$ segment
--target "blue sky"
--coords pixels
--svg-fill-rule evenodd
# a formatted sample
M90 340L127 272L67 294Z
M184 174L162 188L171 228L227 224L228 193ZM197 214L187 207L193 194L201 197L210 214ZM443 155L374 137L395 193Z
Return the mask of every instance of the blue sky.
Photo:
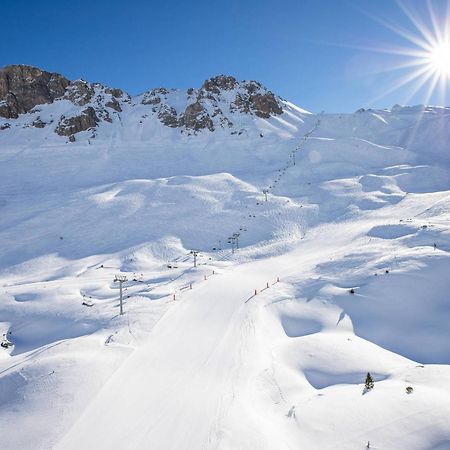
M423 103L427 84L409 100L409 87L398 89L381 98L377 98L392 87L401 75L409 75L411 68L395 72L379 73L380 69L388 68L397 63L399 56L369 51L361 47L411 46L407 41L375 20L384 18L417 34L412 25L394 0L244 0L210 1L76 0L0 0L2 19L2 41L0 49L0 66L11 64L28 64L61 73L72 79L81 78L124 89L133 95L158 86L187 88L200 86L204 79L223 72L239 79L256 79L281 96L311 111L346 112L362 107L389 107L396 103ZM426 19L425 0L403 1ZM448 0L431 0L437 10L442 10ZM448 100L433 96L429 103L440 103Z

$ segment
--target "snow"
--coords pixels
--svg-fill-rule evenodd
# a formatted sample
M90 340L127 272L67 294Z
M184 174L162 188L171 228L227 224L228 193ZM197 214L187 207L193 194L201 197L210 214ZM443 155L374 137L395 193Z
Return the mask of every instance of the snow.
M102 123L93 139L90 132L80 133L73 144L52 132L51 125L39 130L26 126L38 116L45 122L80 111L66 100L40 106L38 111L10 122L12 127L0 132L0 329L15 345L0 351L0 428L2 449L291 449L364 449L368 441L374 449L442 450L450 447L450 359L448 279L450 249L449 116L448 108L395 106L392 110L313 115L285 101L285 113L278 118L262 119L241 114L234 121L241 135L222 129L190 136L162 125L138 96L110 123ZM118 284L113 281L117 274L124 274L124 316L119 315ZM183 107L184 92L173 90L166 97L178 108ZM240 232L239 250L232 254L228 237ZM375 380L374 390L364 392L364 380L369 371ZM198 267L192 268L192 248L200 251ZM269 188L267 203L261 190Z

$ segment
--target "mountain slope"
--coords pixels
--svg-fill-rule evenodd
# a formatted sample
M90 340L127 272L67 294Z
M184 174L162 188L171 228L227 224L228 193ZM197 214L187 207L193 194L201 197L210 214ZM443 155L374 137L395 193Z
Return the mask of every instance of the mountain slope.
M437 107L397 107L382 111L362 110L352 114L311 114L281 99L256 82L239 82L225 75L206 80L202 87L185 91L157 88L137 97L97 84L71 80L24 65L0 70L1 119L0 130L0 329L14 345L0 352L0 427L3 449L83 448L246 449L363 449L370 440L371 448L446 449L450 444L449 335L448 269L450 261L448 137L450 110ZM116 274L125 274L124 315L119 316ZM363 384L367 371L375 377L375 389L364 393ZM239 249L232 253L230 236L239 232ZM197 268L193 268L192 249L199 251Z

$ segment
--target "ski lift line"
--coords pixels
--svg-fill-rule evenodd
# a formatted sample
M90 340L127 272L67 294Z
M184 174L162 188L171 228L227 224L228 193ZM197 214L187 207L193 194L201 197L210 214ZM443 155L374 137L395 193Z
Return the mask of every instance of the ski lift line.
M286 170L291 167L289 159L286 165L281 169L277 169L277 172L283 172L278 175L277 179L272 182L267 190L267 194L274 189L277 182L281 179L282 175L284 175ZM308 132L303 135L304 141L305 141L317 130L320 123L320 119L318 119L313 126ZM302 142L296 146L293 151L291 151L289 158L293 157L295 158L295 154L302 148L303 142ZM217 261L222 261L230 255L229 253L217 259ZM233 248L231 253L234 253L234 245L232 241ZM254 214L250 214L249 217L255 217ZM294 166L295 164L295 159L294 160ZM243 217L246 219L248 217Z
M67 277L53 280L35 281L24 283L20 283L10 284L4 287L5 291L11 288L23 288L28 286L31 287L39 285L44 285L48 284L53 286L56 285L63 284L67 286L78 286L79 282L74 280L76 279L80 280L80 277L76 276L69 278ZM109 281L111 277L106 275L100 275L84 280L87 284L93 281L97 282L100 281L105 281L105 282Z
M33 324L34 326L34 319L32 319L15 326L11 324L11 325L8 331L13 335L19 331L26 328L31 326ZM79 311L78 303L74 303L70 302L67 306L69 307L69 310L65 309L69 316L73 313ZM46 308L46 313L53 313L57 314L61 312L61 308L57 306L47 305ZM100 301L109 302L109 303L114 302L120 299L119 297L100 299ZM80 292L82 299L81 306L87 296L90 300L92 297L82 293L81 289ZM63 282L67 280L63 279L61 280L53 280L56 282ZM31 284L44 283L48 283L46 282L35 282ZM10 287L19 286L24 286L22 285L13 285ZM109 276L105 281L110 280ZM94 303L89 306L92 306L96 304Z
M12 331L17 332L33 323L33 320L29 320L16 327L12 327L8 330L12 333ZM45 281L39 282L27 283L25 285L34 284L41 284L50 283L54 284L65 283L68 281L65 279L61 280L55 280ZM320 120L318 120L313 128L309 132L304 135L304 140L310 137L313 132L317 130ZM179 275L179 276L164 283L158 284L158 286L161 286L169 284L183 276L183 273ZM234 252L230 252L230 251L219 258L218 260L221 261L229 257ZM173 261L179 261L182 257L186 261L190 256L190 252L185 255L180 256ZM94 277L94 281L95 280L107 281L111 278L107 277ZM291 167L288 161L286 166L282 169L284 174L287 169ZM51 307L46 310L55 311L59 312L59 307L57 311L56 307ZM294 149L294 153L301 149L301 144ZM12 285L8 287L14 287L25 286L23 285ZM273 189L275 187L273 182L269 189ZM85 282L92 282L93 279L91 278ZM110 268L108 267L102 267L100 266L95 269L104 268ZM107 299L107 301L112 301L116 300L115 298L113 299ZM184 290L186 290L188 286L184 286ZM205 277L206 280L211 275ZM277 178L280 179L281 175ZM191 282L189 286L192 286ZM279 280L277 278L277 283ZM94 266L88 267L90 268Z

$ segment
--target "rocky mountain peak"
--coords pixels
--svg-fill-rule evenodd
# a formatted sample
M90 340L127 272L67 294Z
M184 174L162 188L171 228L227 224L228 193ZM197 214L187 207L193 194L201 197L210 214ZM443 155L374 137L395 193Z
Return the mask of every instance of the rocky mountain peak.
M223 90L231 90L235 88L238 84L237 80L233 76L219 75L206 80L202 85L201 89L218 94Z
M116 119L122 121L125 107L132 111L142 110L141 119L152 117L166 127L179 129L181 133L196 134L204 130L212 132L217 129L230 130L232 134L240 134L243 122L257 118L268 119L283 113L281 99L256 81L238 81L235 77L223 74L206 79L199 88L190 88L186 90L159 88L153 89L132 100L130 96L119 89L107 87L99 83L90 83L82 79L72 81L57 73L48 72L35 67L23 65L11 65L0 69L0 119L18 119L21 114L29 113L30 121L0 122L0 130L11 132L14 127L21 126L41 129L50 126L57 135L69 137L69 141L74 142L76 133L91 130L90 137L95 137L95 131L102 122L112 123ZM53 108L47 106L57 101L58 105ZM237 113L246 116L237 119ZM240 124L238 131L235 122Z
M213 131L217 128L233 128L233 114L240 113L266 119L283 113L280 99L256 81L237 81L234 77L222 74L205 80L199 89L189 88L184 95L180 90L168 90L164 88L153 89L142 96L141 105L152 105L152 111L164 125L174 128L179 128L183 131L196 133L202 130Z
M0 116L7 118L17 118L20 114L28 112L37 105L47 103L51 103L56 99L64 95L66 89L70 83L68 79L57 73L52 73L33 67L25 65L9 65L0 70Z

